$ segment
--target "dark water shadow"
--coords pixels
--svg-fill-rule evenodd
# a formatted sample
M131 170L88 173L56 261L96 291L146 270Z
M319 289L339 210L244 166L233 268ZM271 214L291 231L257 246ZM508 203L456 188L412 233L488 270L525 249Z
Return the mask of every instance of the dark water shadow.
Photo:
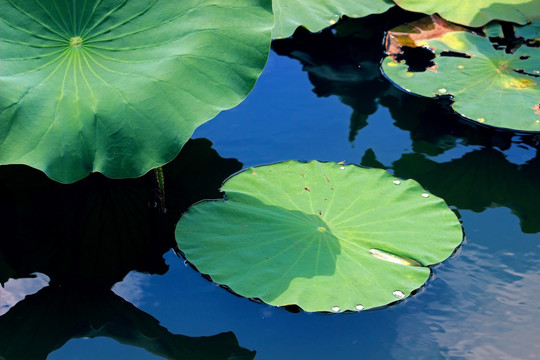
M488 208L495 207L508 207L520 220L522 232L532 234L540 232L540 215L537 210L537 205L540 200L540 189L537 185L540 181L540 159L537 152L536 157L520 165L510 162L501 151L493 148L481 148L467 153L461 157L447 162L437 162L417 153L406 154L389 166L380 163L371 149L367 151L362 160L364 166L380 167L391 170L396 176L404 178L413 178L421 183L434 194L443 198L450 205L458 208L481 212Z
M76 284L46 287L18 303L0 318L0 359L11 360L45 360L50 353L60 348L71 339L86 337L108 337L120 343L141 348L151 353L167 359L206 360L253 359L256 353L240 347L234 334L229 332L207 337L192 337L171 333L154 318L108 290L88 284Z
M154 171L138 179L112 180L96 173L76 183L67 185L51 181L42 173L25 166L0 166L0 281L2 285L10 279L33 277L36 272L47 274L51 285L22 300L0 317L0 359L45 359L48 353L60 347L71 338L105 336L126 344L140 347L168 359L228 359L237 355L241 359L252 359L254 354L239 348L234 335L230 333L207 338L193 338L171 334L154 319L112 293L110 288L132 271L163 275L168 269L162 255L175 245L174 228L181 214L192 204L203 199L223 197L219 189L224 180L243 166L237 160L220 158L207 139L189 140L176 160L164 166L165 188L164 198L158 198L157 184ZM165 213L157 204L164 200Z
M194 203L202 199L221 197L219 187L224 179L241 168L241 163L233 159L222 159L211 147L211 143L204 138L188 142L177 159L164 167L165 179L165 206L169 210L164 214L157 210L155 174L151 172L138 179L112 180L96 173L76 183L67 185L51 181L43 173L24 166L0 166L0 191L3 195L0 204L0 261L0 271L0 282L4 283L9 278L24 277L37 271L49 276L52 283L66 284L87 281L109 288L132 270L163 275L168 269L161 256L174 245L174 227L181 213Z

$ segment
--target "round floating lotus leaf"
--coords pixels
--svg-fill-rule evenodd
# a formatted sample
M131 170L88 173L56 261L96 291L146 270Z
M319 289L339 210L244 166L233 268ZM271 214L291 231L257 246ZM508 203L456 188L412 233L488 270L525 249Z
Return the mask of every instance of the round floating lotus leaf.
M500 20L524 24L530 21L536 21L540 20L540 3L536 0L476 0L472 1L454 0L437 1L427 0L394 0L399 6L409 11L420 12L427 14L432 14L437 13L446 19L452 22L474 27L479 27L493 20Z
M425 283L431 271L427 266L445 260L463 240L461 226L455 215L442 200L428 193L414 180L399 180L383 170L331 163L291 161L248 169L227 180L222 188L227 196L226 200L208 201L195 204L180 220L175 231L178 244L188 260L217 283L226 285L238 294L251 298L258 298L269 304L280 306L295 304L307 311L328 311L332 312L353 311L382 306L406 297Z
M434 39L417 41L415 45L427 47L433 50L436 56L433 61L435 65L423 72L410 72L405 61L398 62L389 57L383 61L382 67L386 76L400 87L410 92L429 97L448 95L453 97L453 109L465 117L486 125L509 129L533 132L540 131L540 90L538 74L540 73L540 47L521 46L515 53L510 54L502 50L496 50L488 39L468 32L451 32Z
M173 159L198 126L214 117L219 111L235 106L247 96L265 64L269 49L273 19L270 0L237 1L229 0L172 1L168 0L110 0L56 1L0 0L0 164L26 164L44 171L53 179L63 182L73 182L92 172L100 172L112 178L136 177Z
M273 0L273 8L275 16L275 26L272 33L272 37L276 39L288 37L292 35L297 27L302 26L313 32L319 31L329 26L334 24L344 15L355 18L364 17L368 15L382 13L395 5L391 0Z

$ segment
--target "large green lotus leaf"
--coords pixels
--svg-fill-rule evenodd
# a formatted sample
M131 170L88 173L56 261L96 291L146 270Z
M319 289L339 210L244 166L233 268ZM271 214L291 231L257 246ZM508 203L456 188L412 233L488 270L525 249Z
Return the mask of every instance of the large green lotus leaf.
M233 0L200 0L180 1L158 0L97 0L75 1L40 0L0 0L0 164L26 164L44 171L50 177L61 182L73 182L92 172L100 172L112 178L136 177L173 159L198 126L214 117L220 111L235 106L244 99L252 88L264 65L268 54L273 23L270 0L237 1Z
M273 8L275 16L275 26L272 32L273 39L288 37L292 35L297 27L303 26L314 33L336 23L342 15L346 15L350 17L363 17L368 15L381 13L396 5L390 0L273 0Z
M238 294L278 306L295 304L307 311L353 311L382 306L408 296L428 279L431 270L426 266L445 260L462 241L461 226L455 215L441 199L429 194L414 180L399 180L383 170L331 163L289 161L283 163L251 168L232 177L223 186L227 199L219 201L207 201L194 205L179 221L176 231L178 245L189 261L219 284L225 284Z
M386 76L406 91L429 97L445 95L453 95L453 109L463 116L483 124L503 128L526 131L540 131L540 89L536 75L540 70L540 48L522 46L515 53L511 54L495 49L488 39L468 32L450 32L436 39L418 41L417 45L431 48L437 56L434 60L435 65L423 72L410 72L405 61L397 62L390 57L383 61L382 67ZM446 56L460 52L461 56Z
M540 20L540 1L536 0L476 0L472 1L456 0L437 1L427 0L394 0L399 6L409 11L420 12L427 14L432 14L437 13L447 20L464 25L476 27L482 26L493 20L500 20L524 24L530 21Z

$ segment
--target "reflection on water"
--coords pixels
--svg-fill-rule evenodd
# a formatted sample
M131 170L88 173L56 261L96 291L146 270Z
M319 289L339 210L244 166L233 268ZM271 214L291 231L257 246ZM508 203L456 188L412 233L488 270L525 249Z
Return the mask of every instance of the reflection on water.
M434 282L433 289L425 303L425 308L400 316L396 323L408 325L400 329L395 346L392 351L395 359L434 359L433 354L438 354L438 358L493 359L536 359L540 353L540 343L538 343L538 324L540 320L540 302L537 297L540 290L540 247L536 246L524 253L515 248L515 242L502 243L492 238L493 244L485 246L472 243L465 245L462 252L437 274L438 280ZM491 224L495 229L490 234L496 233L503 234L508 231L503 228L508 224ZM445 297L431 295L448 287ZM473 238L484 237L474 233Z
M136 272L132 271L121 281L117 283L113 286L111 290L117 295L136 306L139 306L143 301L145 294L145 288L148 284L148 279L146 275Z
M108 290L85 283L76 285L58 286L49 286L32 295L28 296L0 317L0 358L35 360L47 358L48 354L62 346L72 338L88 337L92 338L102 336L116 340L120 343L138 347L167 359L175 360L180 358L195 359L229 359L233 357L246 360L254 358L254 353L239 347L234 333L224 333L208 337L191 337L171 333L154 318ZM32 346L27 345L31 340Z
M22 300L28 295L36 293L41 289L47 286L49 281L48 277L42 274L35 274L36 276L32 278L10 279L0 288L0 316L4 314L17 303Z
M212 149L209 140L201 139L189 142L182 151L180 158L165 166L164 170L170 183L166 189L166 205L171 204L166 214L155 206L156 185L152 172L138 179L112 180L96 174L71 185L61 185L50 180L41 173L24 166L0 166L0 190L3 196L0 208L0 281L4 286L0 290L0 359L44 359L52 352L73 338L105 336L121 343L131 345L168 359L191 358L228 359L232 356L241 359L252 359L255 354L240 347L233 333L225 333L209 337L190 337L171 333L154 318L127 301L140 305L146 276L130 271L135 270L153 274L164 274L168 269L162 255L174 245L174 226L182 212L195 202L206 198L221 197L218 187L226 177L240 168L241 164L233 159L223 159ZM130 273L113 289L124 298L113 293L109 288ZM47 275L33 276L37 270Z

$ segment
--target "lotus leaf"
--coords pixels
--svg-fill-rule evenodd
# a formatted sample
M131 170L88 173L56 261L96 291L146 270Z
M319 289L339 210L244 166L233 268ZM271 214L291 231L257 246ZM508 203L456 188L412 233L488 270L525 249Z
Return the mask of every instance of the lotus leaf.
M415 45L427 47L435 53L434 66L423 72L411 72L404 61L399 62L389 57L383 61L382 67L386 76L406 91L429 97L453 96L453 109L463 116L483 124L503 128L533 132L540 131L540 91L538 75L540 71L540 49L536 47L522 46L513 53L507 53L501 50L496 50L488 39L471 33L458 31L447 33L437 38L417 41Z
M201 272L209 275L215 282L226 285L238 294L278 306L295 304L307 311L327 311L332 312L355 311L382 306L406 297L425 283L431 273L428 266L442 261L451 255L462 239L461 226L455 215L442 200L428 193L415 180L399 180L383 170L331 163L289 161L281 163L247 169L226 181L223 188L227 200L209 201L196 204L180 219L176 231L177 242L187 259Z
M536 21L540 20L540 1L536 0L476 0L472 1L454 0L439 1L423 0L394 0L401 8L411 11L429 14L437 13L447 20L464 25L476 27L482 26L493 20L500 20L524 24L530 21Z
M273 19L270 0L257 0L246 2L231 0L172 1L164 0L89 0L83 1L29 0L0 0L0 164L26 164L44 171L50 177L61 182L73 182L93 172L100 172L111 178L136 177L173 159L198 126L214 117L220 111L235 106L247 96L265 64L269 49Z
M276 39L288 37L292 35L297 27L303 26L314 33L336 23L342 15L346 15L350 17L362 17L373 14L384 12L396 4L389 0L273 0L273 6L275 17L275 26L273 30L272 37Z

